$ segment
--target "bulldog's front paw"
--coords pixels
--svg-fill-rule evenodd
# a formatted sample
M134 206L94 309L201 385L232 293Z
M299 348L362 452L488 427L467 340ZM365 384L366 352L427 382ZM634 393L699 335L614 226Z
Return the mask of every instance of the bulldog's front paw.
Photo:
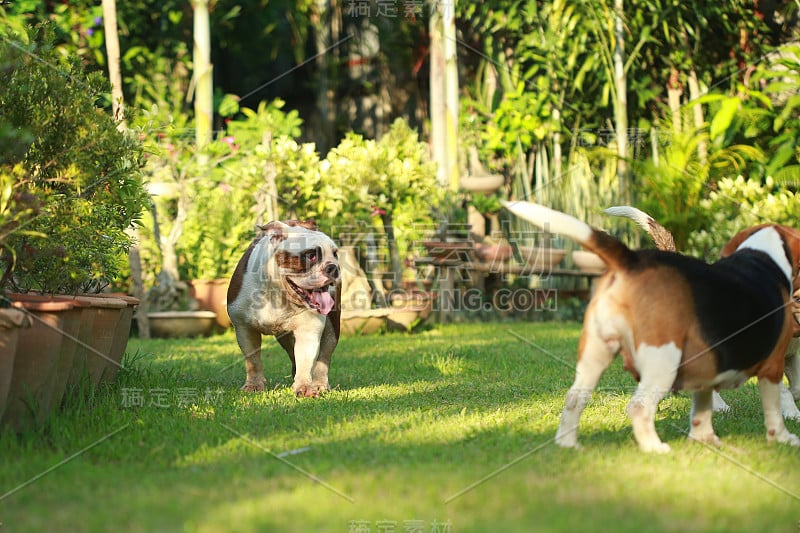
M311 397L316 398L321 396L321 394L327 389L321 389L312 383L310 384L305 384L297 385L293 386L293 390L297 397Z
M789 432L787 429L783 428L782 430L778 431L768 431L767 436L767 442L777 442L783 444L787 444L796 447L800 447L800 437L797 436Z
M710 445L716 447L721 448L723 444L721 440L713 431L704 433L690 431L689 435L689 439Z
M662 442L659 440L652 440L654 441L642 442L638 444L641 451L648 453L661 454L665 454L670 453L671 447L666 443Z
M247 392L261 392L265 391L266 382L265 378L260 378L252 379L248 378L245 383L240 389Z

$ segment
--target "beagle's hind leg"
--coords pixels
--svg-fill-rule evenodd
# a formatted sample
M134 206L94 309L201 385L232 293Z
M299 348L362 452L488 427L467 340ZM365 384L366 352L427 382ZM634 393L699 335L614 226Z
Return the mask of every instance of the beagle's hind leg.
M575 379L573 384L567 393L559 427L555 438L556 444L562 447L578 447L578 426L580 417L601 377L614 358L617 352L616 346L611 346L598 335L592 332L588 332L585 325L580 344Z
M768 379L761 377L758 380L759 389L763 408L768 442L774 441L797 447L800 446L800 438L788 431L784 423L783 415L781 411L781 384L772 382Z
M697 441L702 442L716 446L720 446L721 442L715 433L711 422L712 416L712 411L718 410L714 406L714 395L717 392L712 390L700 390L693 393L690 419L691 423L689 438Z
M682 352L673 342L658 346L653 346L643 343L639 345L634 356L634 361L641 378L639 385L627 408L627 414L631 419L635 438L641 450L647 452L666 453L670 451L669 445L661 441L655 429L654 420L658 404L671 389L674 384L681 358Z

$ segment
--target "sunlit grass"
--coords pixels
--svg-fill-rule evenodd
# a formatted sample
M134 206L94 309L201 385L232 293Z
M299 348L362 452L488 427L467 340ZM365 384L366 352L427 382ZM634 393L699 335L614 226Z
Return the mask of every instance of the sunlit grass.
M552 444L565 393L572 381L579 326L550 323L518 324L451 325L417 334L344 338L334 356L331 374L332 391L321 399L296 399L290 391L290 363L273 340L264 341L268 391L258 395L239 391L245 372L233 334L183 341L130 341L126 367L115 384L89 397L73 398L45 429L27 435L0 434L0 494L6 493L113 431L118 433L27 486L0 500L0 522L11 531L81 530L86 531L349 531L357 526L402 531L415 526L430 532L449 524L451 531L796 531L800 515L800 455L796 449L766 444L757 390L751 383L725 396L734 411L715 417L715 428L726 444L720 452L686 440L690 402L686 395L673 395L663 401L655 424L674 452L665 456L642 455L635 446L625 408L635 383L616 361L604 377L580 423L581 450L562 450ZM131 391L139 391L144 403L130 406Z

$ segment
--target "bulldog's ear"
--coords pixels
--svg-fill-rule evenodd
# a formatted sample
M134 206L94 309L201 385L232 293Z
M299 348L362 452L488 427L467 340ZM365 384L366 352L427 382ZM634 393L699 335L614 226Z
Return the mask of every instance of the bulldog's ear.
M272 243L281 242L287 238L289 226L279 221L272 221L264 225L256 225L263 232L263 236L267 237Z
M319 231L318 225L316 223L314 219L309 219L304 221L298 220L292 220L285 222L290 226L297 226L302 227L309 230L315 231Z

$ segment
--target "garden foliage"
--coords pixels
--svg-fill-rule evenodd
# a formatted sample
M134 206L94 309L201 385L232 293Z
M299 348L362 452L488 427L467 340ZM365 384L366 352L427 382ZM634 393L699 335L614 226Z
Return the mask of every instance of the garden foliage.
M139 220L147 200L142 183L142 153L138 139L119 130L110 113L97 106L109 88L101 73L85 74L78 58L61 55L54 46L51 28L44 26L30 30L22 41L4 40L0 46L4 67L0 72L0 120L9 143L4 150L0 168L3 178L0 213L16 217L17 231L10 232L3 243L5 251L0 262L13 289L49 292L70 292L96 290L105 286L119 275L125 263L131 239L126 232ZM0 227L9 222L0 220Z

